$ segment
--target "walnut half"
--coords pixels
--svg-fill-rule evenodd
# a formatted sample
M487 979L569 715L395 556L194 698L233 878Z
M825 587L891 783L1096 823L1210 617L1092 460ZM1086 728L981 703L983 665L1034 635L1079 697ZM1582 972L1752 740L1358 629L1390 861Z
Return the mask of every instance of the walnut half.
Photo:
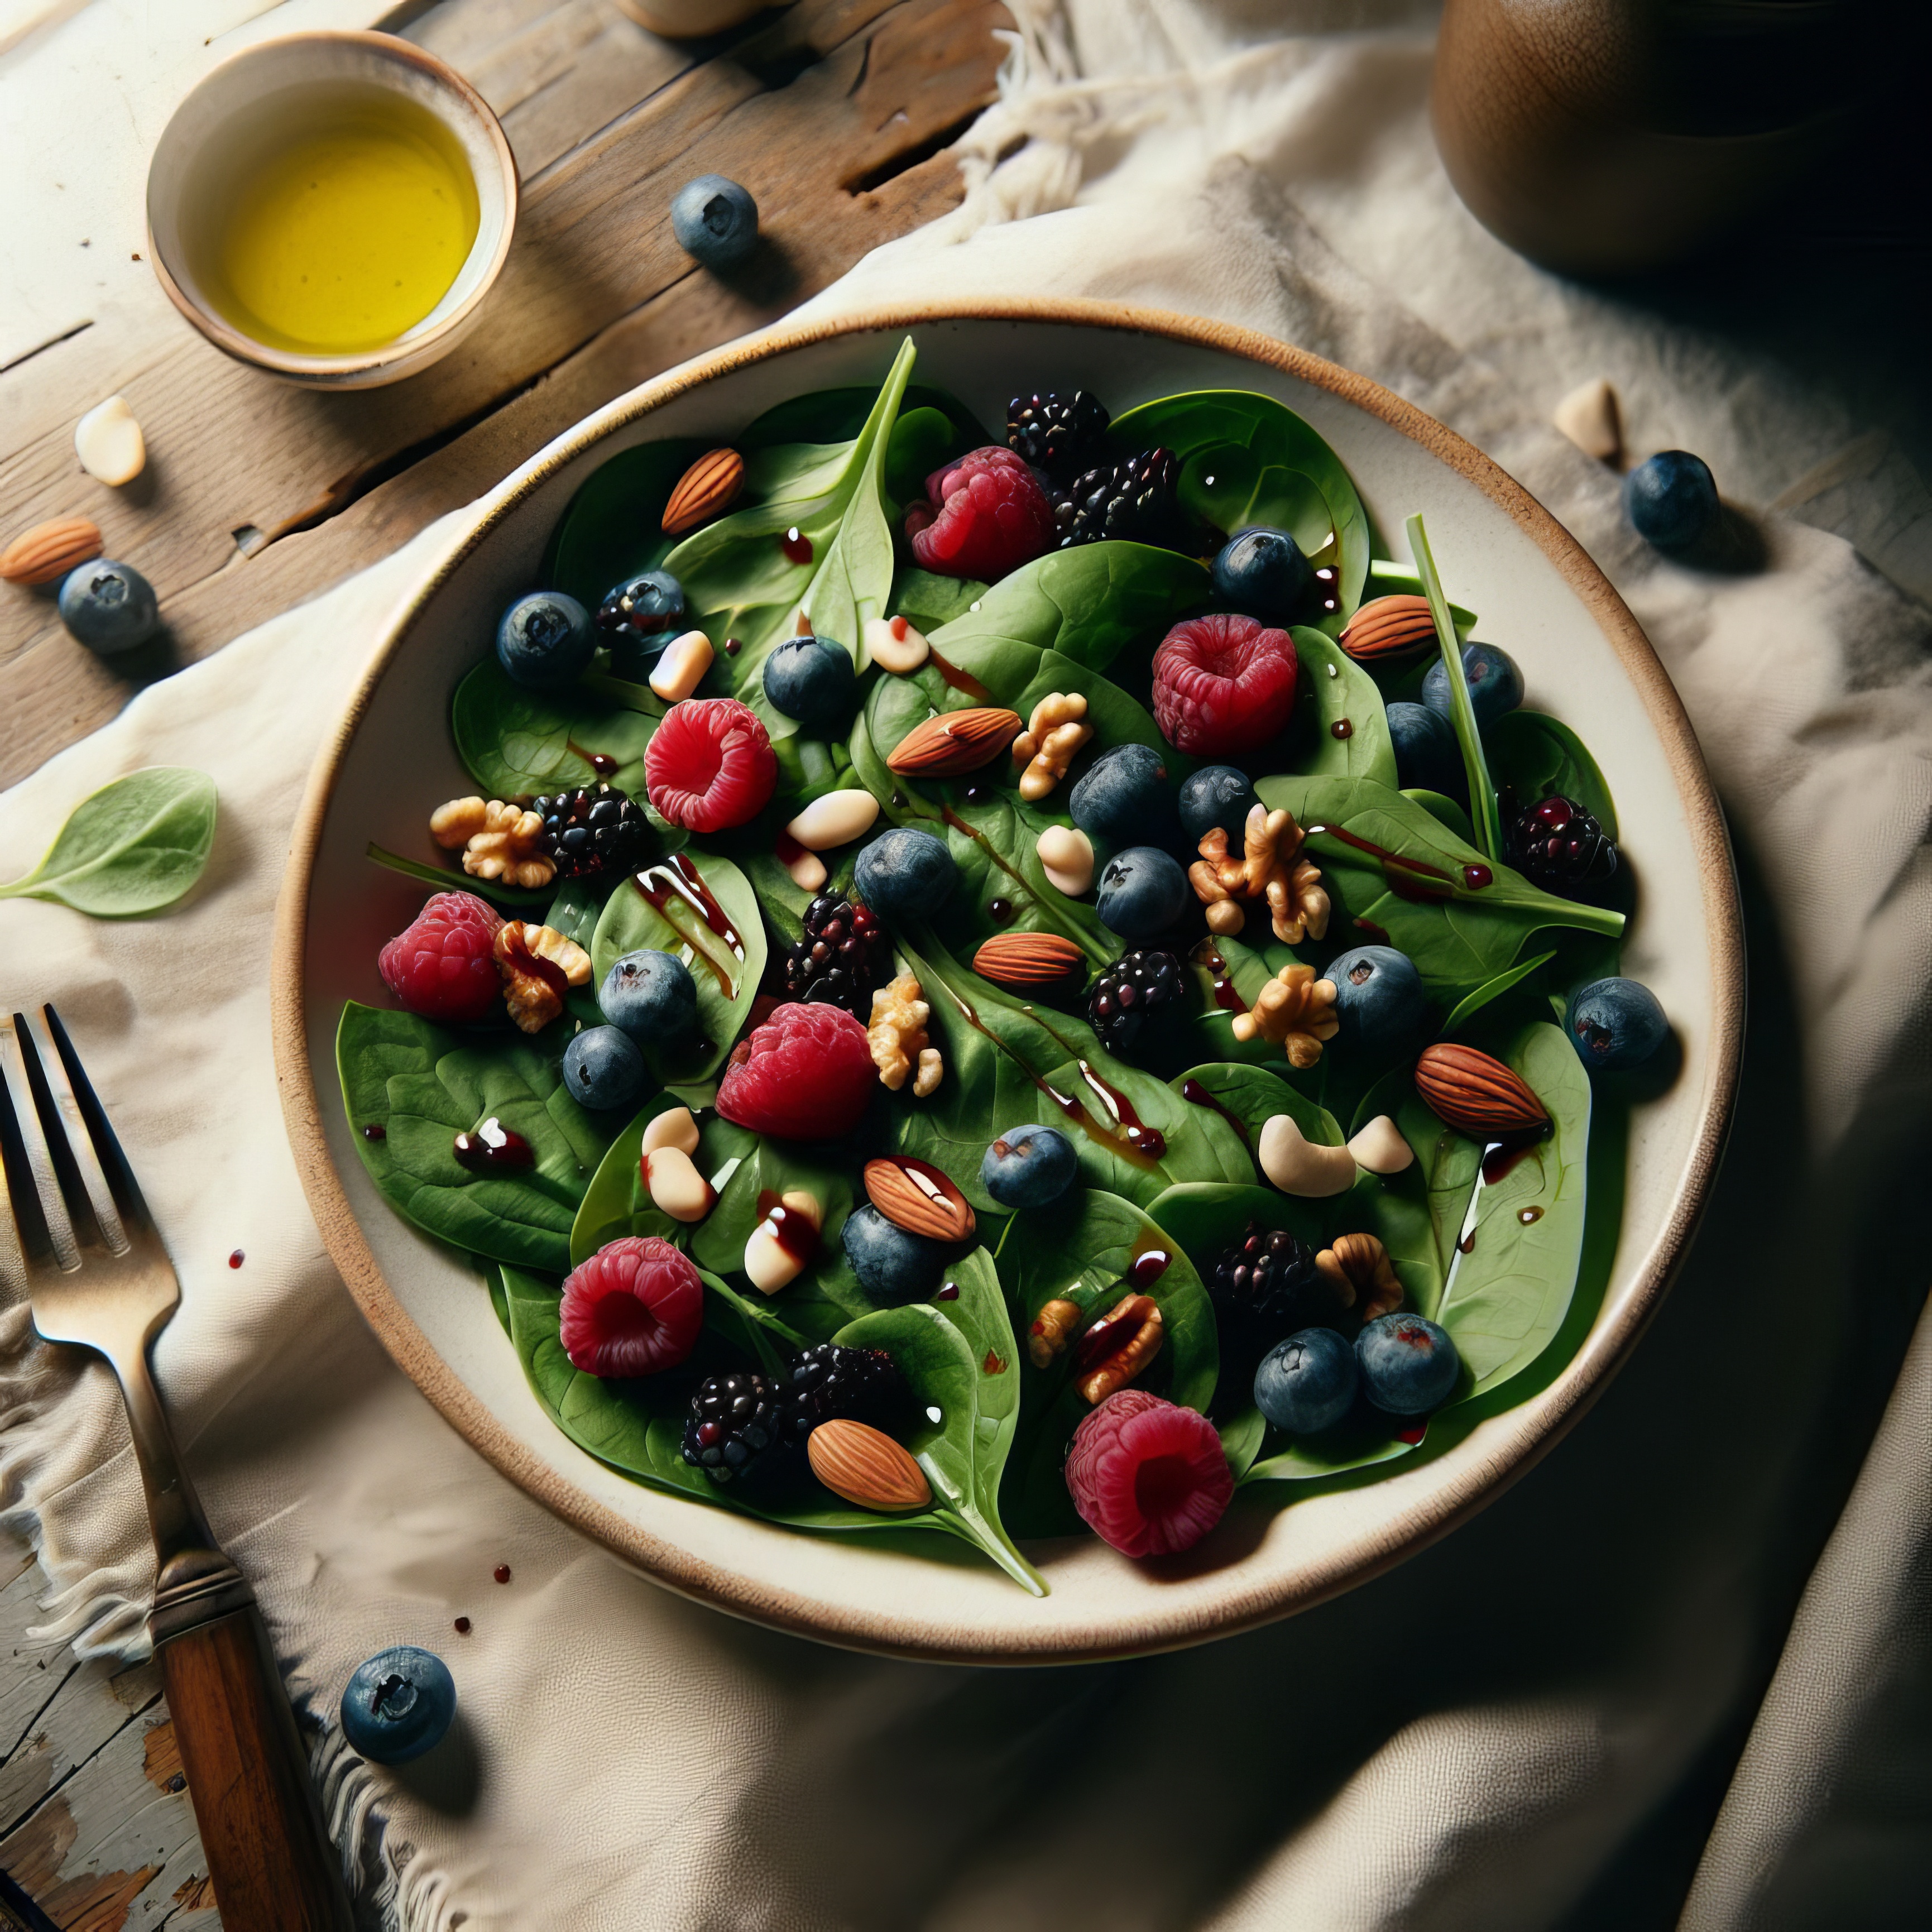
M931 1044L926 1026L931 1012L915 976L903 974L873 994L872 1016L866 1030L872 1056L883 1084L892 1091L902 1090L911 1075L914 1095L923 1099L936 1089L943 1076L943 1062L939 1050Z
M566 991L589 985L592 970L590 958L584 948L554 928L511 920L498 930L494 945L494 956L506 985L506 1002L512 1019L526 1034L536 1034L562 1012Z
M527 888L547 886L555 876L555 863L538 848L543 821L536 812L513 803L472 796L449 801L432 814L430 831L436 844L446 850L463 849L463 870L470 876Z

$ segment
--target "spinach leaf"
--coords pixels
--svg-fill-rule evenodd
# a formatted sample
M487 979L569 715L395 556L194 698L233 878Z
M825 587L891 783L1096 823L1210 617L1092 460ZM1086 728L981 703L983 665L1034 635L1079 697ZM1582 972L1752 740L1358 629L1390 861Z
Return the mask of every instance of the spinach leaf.
M1161 1352L1135 1385L1204 1412L1213 1394L1219 1370L1218 1342L1211 1304L1194 1264L1174 1240L1132 1203L1096 1189L1064 1197L1049 1210L1020 1215L1000 1258L1016 1332L1023 1337L1048 1300L1060 1297L1076 1303L1088 1320L1095 1319L1129 1292L1146 1292L1161 1309L1164 1337ZM1078 1533L1080 1526L1064 1480L1064 1462L1072 1436L1089 1408L1075 1384L1070 1349L1044 1371L1030 1371L1023 1382L1018 1434L1001 1492L1001 1504L1017 1534L1043 1535ZM1169 1256L1166 1268L1138 1291L1129 1286L1126 1274L1138 1258L1158 1252Z
M1398 783L1396 762L1382 694L1373 678L1322 632L1299 625L1292 629L1304 694L1292 717L1288 764L1303 774L1364 777L1393 788Z
M1443 794L1424 788L1403 788L1402 795L1424 808L1466 844L1474 845L1475 833L1468 814L1460 803Z
M929 633L964 615L988 593L988 586L978 580L941 576L914 566L902 565L896 574L890 600L889 615L906 616L920 630Z
M571 1231L569 1259L574 1268L611 1241L628 1236L656 1235L682 1246L694 1230L665 1216L652 1202L640 1172L641 1143L645 1129L655 1117L680 1102L668 1092L653 1094L611 1142L588 1185ZM700 1173L712 1182L734 1160L750 1165L757 1150L757 1136L710 1112L700 1124L699 1148L693 1159Z
M672 490L683 473L710 446L698 440L682 439L644 443L622 452L602 464L575 492L553 533L540 574L542 584L572 596L593 614L610 590L645 571L657 568L674 542L661 531L661 518Z
M1441 1028L1442 1036L1447 1037L1462 1026L1480 1010L1516 986L1556 956L1553 948L1522 962L1473 990L1450 1012Z
M568 1018L534 1039L518 1034L464 1039L413 1015L346 1003L336 1041L338 1071L355 1147L377 1186L400 1214L430 1234L496 1261L562 1274L571 1266L569 1237L576 1213L604 1152L604 1133L561 1085L560 1060ZM528 1142L536 1159L530 1169L477 1172L456 1161L453 1138L493 1118ZM372 1124L383 1131L373 1139L364 1130Z
M1504 714L1489 727L1484 737L1493 778L1525 806L1554 794L1571 798L1592 812L1612 841L1618 836L1615 806L1608 785L1592 757L1576 734L1559 721L1544 714L1520 710Z
M1574 928L1615 938L1623 931L1622 915L1539 892L1516 873L1459 840L1420 805L1372 780L1276 775L1258 782L1257 794L1269 807L1286 806L1310 832L1309 850L1319 861L1336 911L1329 932L1339 940L1353 923L1369 939L1392 945L1409 956L1431 992L1452 1004L1510 968L1532 934L1551 928ZM1485 872L1492 881L1479 887L1468 882Z
M31 897L60 903L89 916L106 919L137 918L161 910L183 897L199 880L212 851L218 811L215 784L206 774L186 767L156 766L130 773L96 790L74 808L38 866L24 878L0 886L0 898Z
M1451 700L1453 722L1464 762L1467 793L1478 843L1490 860L1500 862L1504 848L1496 795L1462 662L1462 649L1428 542L1422 516L1418 512L1407 518L1406 529L1436 626L1440 658L1445 671Z
M870 387L854 386L814 392L785 400L757 418L736 440L736 447L748 452L778 444L843 442L856 438L877 402L878 391ZM908 383L901 406L904 412L936 410L951 424L956 448L982 448L992 440L976 418L952 393L929 385Z
M1012 573L980 596L979 606L932 634L932 649L992 686L983 667L1005 644L1054 650L1094 670L1102 670L1130 643L1152 641L1179 616L1208 602L1212 589L1206 566L1173 552L1132 543L1108 540L1051 553Z
M590 945L595 990L620 956L643 947L662 951L680 959L691 971L697 990L702 1039L693 1054L672 1062L645 1048L660 1079L689 1083L710 1078L728 1053L750 1009L766 962L768 944L755 893L742 872L728 858L686 851L676 862L653 866L617 887L604 907ZM686 875L692 874L718 903L732 931L722 936L708 923ZM646 893L653 888L662 896L662 906Z
M1390 1436L1380 1426L1362 1424L1350 1418L1322 1436L1302 1438L1256 1462L1237 1480L1243 1485L1256 1482L1316 1479L1340 1474L1411 1454L1418 1445Z
M887 443L882 484L886 497L901 508L925 497L926 481L959 448L952 423L943 411L929 407L902 407Z
M1366 514L1348 472L1324 440L1299 416L1271 398L1229 389L1178 394L1142 404L1114 420L1109 440L1136 449L1163 444L1182 459L1179 498L1184 506L1230 536L1252 525L1288 529L1312 561L1336 568L1340 610L1322 628L1336 629L1360 602L1370 564L1370 531Z
M1483 1395L1532 1365L1562 1324L1576 1283L1586 1223L1587 1148L1591 1108L1589 1077L1559 1028L1534 1022L1514 1037L1502 1056L1532 1089L1551 1115L1553 1131L1491 1181L1478 1173L1433 1317L1454 1336L1471 1383L1466 1397Z
M643 758L656 720L581 686L542 693L517 686L508 678L492 655L466 675L456 689L452 706L452 730L458 755L486 796L510 800L600 782L590 754L616 759L616 769L602 776L616 787L641 799L645 793Z

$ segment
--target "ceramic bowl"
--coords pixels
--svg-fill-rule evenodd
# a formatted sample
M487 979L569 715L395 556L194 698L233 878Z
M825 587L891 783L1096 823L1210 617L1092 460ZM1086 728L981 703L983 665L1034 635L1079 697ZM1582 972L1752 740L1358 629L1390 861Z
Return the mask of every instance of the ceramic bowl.
M853 1647L952 1660L1041 1662L1139 1653L1218 1636L1305 1607L1385 1570L1481 1508L1571 1426L1635 1342L1684 1250L1714 1171L1736 1080L1742 1017L1742 950L1730 849L1708 779L1676 694L1629 612L1581 549L1522 489L1474 448L1386 390L1276 341L1230 327L1097 302L982 302L969 314L918 308L778 331L704 357L614 402L550 446L482 502L415 589L318 761L296 833L280 916L274 973L275 1048L293 1147L326 1243L364 1313L398 1362L482 1454L546 1506L674 1589L740 1615ZM636 1486L577 1448L541 1408L470 1266L397 1217L365 1175L344 1116L332 1048L344 1000L385 1002L375 956L421 906L423 889L369 863L368 844L416 852L433 808L471 789L446 731L451 691L486 646L502 606L534 584L548 537L574 491L602 462L638 442L677 436L719 445L761 411L810 389L878 382L908 332L920 346L916 379L950 388L990 424L1018 386L1091 387L1116 409L1182 389L1234 386L1264 391L1302 413L1340 453L1378 528L1399 536L1406 513L1423 508L1450 590L1520 662L1536 702L1584 731L1613 791L1641 890L1625 969L1654 987L1673 1020L1684 1055L1675 1083L1635 1113L1618 1250L1586 1336L1570 1361L1518 1404L1370 1479L1237 1502L1214 1534L1186 1558L1137 1565L1092 1538L1026 1546L1052 1588L1040 1600L947 1538L826 1538L791 1532Z
M148 256L175 306L215 346L239 360L304 386L347 390L381 386L418 372L447 352L474 324L508 254L519 202L516 162L500 124L484 99L450 66L409 42L386 34L361 32L310 32L266 40L241 51L207 74L186 97L164 129L150 164L147 188ZM197 265L206 256L196 218L210 201L208 184L221 172L252 166L287 118L326 103L380 92L402 94L436 117L454 138L469 166L478 200L478 230L453 284L430 314L393 340L374 348L338 355L307 355L256 340L231 323L209 302Z

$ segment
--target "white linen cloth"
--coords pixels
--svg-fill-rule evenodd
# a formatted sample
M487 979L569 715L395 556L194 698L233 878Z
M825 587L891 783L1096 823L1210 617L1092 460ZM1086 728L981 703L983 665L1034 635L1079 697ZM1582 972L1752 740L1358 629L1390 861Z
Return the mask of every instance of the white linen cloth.
M1772 1928L1906 1924L1931 1821L1932 1328L1906 1352L1928 1274L1909 1210L1923 1196L1932 762L1927 613L1840 533L1912 580L1924 493L1903 462L1872 460L1841 409L1751 356L1540 274L1486 236L1455 201L1426 132L1427 9L1185 0L1028 0L1004 104L974 132L974 190L959 214L879 252L813 307L992 290L1118 296L1256 326L1384 381L1488 448L1579 535L1628 597L1685 695L1738 836L1750 916L1752 1026L1732 1152L1696 1251L1649 1336L1576 1433L1482 1516L1389 1576L1285 1624L1190 1653L1127 1664L999 1673L878 1662L769 1634L668 1596L557 1523L486 1468L387 1361L324 1258L286 1150L267 1042L266 967L282 853L310 758L403 587L428 566L445 530L139 698L120 719L0 799L0 871L26 868L77 799L121 770L174 761L213 772L224 808L214 862L190 903L162 920L116 926L29 902L0 904L0 998L59 1000L180 1264L184 1305L156 1348L157 1370L218 1533L255 1580L295 1686L325 1716L361 1657L391 1641L425 1643L451 1662L464 1710L459 1747L413 1770L374 1774L325 1743L326 1792L376 1922L414 1928ZM104 1371L36 1342L21 1307L0 1314L0 1496L48 1571L50 1626L86 1651L138 1654L152 1564L119 1407ZM1761 515L1766 568L1720 578L1659 560L1624 530L1615 479L1546 426L1556 397L1598 374L1620 384L1637 446L1704 451L1731 498Z

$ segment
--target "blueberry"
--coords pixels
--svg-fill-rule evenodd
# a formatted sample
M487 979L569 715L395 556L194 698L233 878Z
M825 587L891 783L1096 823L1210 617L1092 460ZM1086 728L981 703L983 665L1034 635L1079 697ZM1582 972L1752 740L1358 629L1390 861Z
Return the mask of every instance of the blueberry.
M81 566L64 578L57 596L61 620L76 639L98 655L110 657L136 648L152 638L159 626L158 599L146 578L129 566L104 560Z
M754 198L743 187L720 176L709 174L698 177L679 190L670 205L674 233L679 244L703 266L715 270L727 268L743 260L757 244L758 229L758 208Z
M577 600L562 592L542 591L529 593L510 606L499 623L496 652L503 670L514 682L530 688L554 689L572 682L590 664L596 639L590 616Z
M1232 843L1238 846L1250 810L1259 802L1246 774L1232 766L1216 765L1202 767L1183 783L1179 794L1179 815L1187 838L1195 845L1212 830L1218 826L1226 832Z
M1656 997L1641 983L1622 977L1609 977L1592 982L1571 995L1567 1010L1566 1029L1580 1058L1592 1072L1629 1070L1646 1063L1660 1050L1670 1032L1669 1021Z
M854 864L854 881L860 898L875 913L889 917L928 918L939 912L958 885L958 868L945 843L928 832L902 826L887 832L862 849Z
M697 1031L698 1018L696 983L681 960L661 951L643 948L622 956L607 970L598 994L598 1004L607 1020L640 1044L666 1053L687 1045Z
M1239 610L1260 618L1290 622L1306 608L1316 586L1313 570L1294 538L1286 530L1256 526L1240 532L1222 548L1212 565L1212 584L1216 597Z
M1412 962L1400 951L1382 945L1366 945L1340 955L1324 969L1323 976L1334 985L1340 1042L1370 1054L1392 1054L1413 1045L1429 1022L1429 1006L1419 972Z
M1305 1330L1279 1343L1263 1358L1256 1371L1253 1386L1254 1400L1266 1420L1276 1427L1296 1436L1318 1434L1339 1421L1353 1404L1360 1378L1354 1350L1340 1334L1331 1329L1318 1328Z
M780 713L827 736L849 724L860 700L856 672L850 654L837 642L809 634L794 637L780 644L764 661L762 684L766 698Z
M1484 727L1522 704L1525 687L1520 670L1512 658L1494 646L1478 643L1464 646L1461 658L1477 724ZM1453 718L1447 670L1439 658L1430 666L1423 681L1422 695L1424 704L1448 720Z
M1175 839L1178 820L1166 761L1161 752L1144 745L1129 742L1104 752L1071 790L1067 808L1076 826L1091 838L1102 839L1117 848L1135 844L1165 844Z
M1455 1345L1444 1329L1413 1313L1386 1315L1365 1325L1355 1341L1355 1356L1364 1390L1374 1406L1398 1418L1424 1415L1441 1406L1455 1387L1462 1367Z
M636 1100L642 1088L646 1071L643 1056L629 1035L614 1024L587 1028L575 1034L566 1046L562 1062L565 1085L573 1098L585 1108L603 1112L628 1106Z
M1130 939L1148 939L1175 925L1194 898L1185 872L1170 854L1153 847L1139 845L1118 854L1108 862L1100 874L1096 904L1099 918L1113 932Z
M981 1181L986 1190L1000 1206L1016 1210L1044 1207L1062 1196L1076 1180L1078 1162L1075 1148L1066 1136L1051 1126L1030 1124L1004 1130L990 1144L982 1162Z
M666 647L686 629L686 602L681 583L668 572L652 570L614 586L598 606L594 620L597 632L610 648L612 674L634 682L646 682Z
M416 1646L398 1646L379 1652L357 1667L344 1691L340 1706L340 1724L347 1743L363 1758L382 1765L400 1765L422 1756L442 1738L454 1718L457 1702L454 1684L447 1666L435 1654Z
M1702 458L1684 451L1666 451L1650 458L1630 471L1624 482L1624 502L1628 518L1639 535L1660 549L1678 550L1694 546L1709 530L1720 514L1719 498L1712 473Z
M1428 790L1454 798L1466 788L1465 770L1452 722L1445 713L1418 703L1397 701L1387 705L1386 716L1402 788Z
M862 1289L874 1301L896 1305L926 1298L939 1286L954 1250L949 1246L898 1228L869 1204L857 1209L845 1220L842 1236L843 1250Z

